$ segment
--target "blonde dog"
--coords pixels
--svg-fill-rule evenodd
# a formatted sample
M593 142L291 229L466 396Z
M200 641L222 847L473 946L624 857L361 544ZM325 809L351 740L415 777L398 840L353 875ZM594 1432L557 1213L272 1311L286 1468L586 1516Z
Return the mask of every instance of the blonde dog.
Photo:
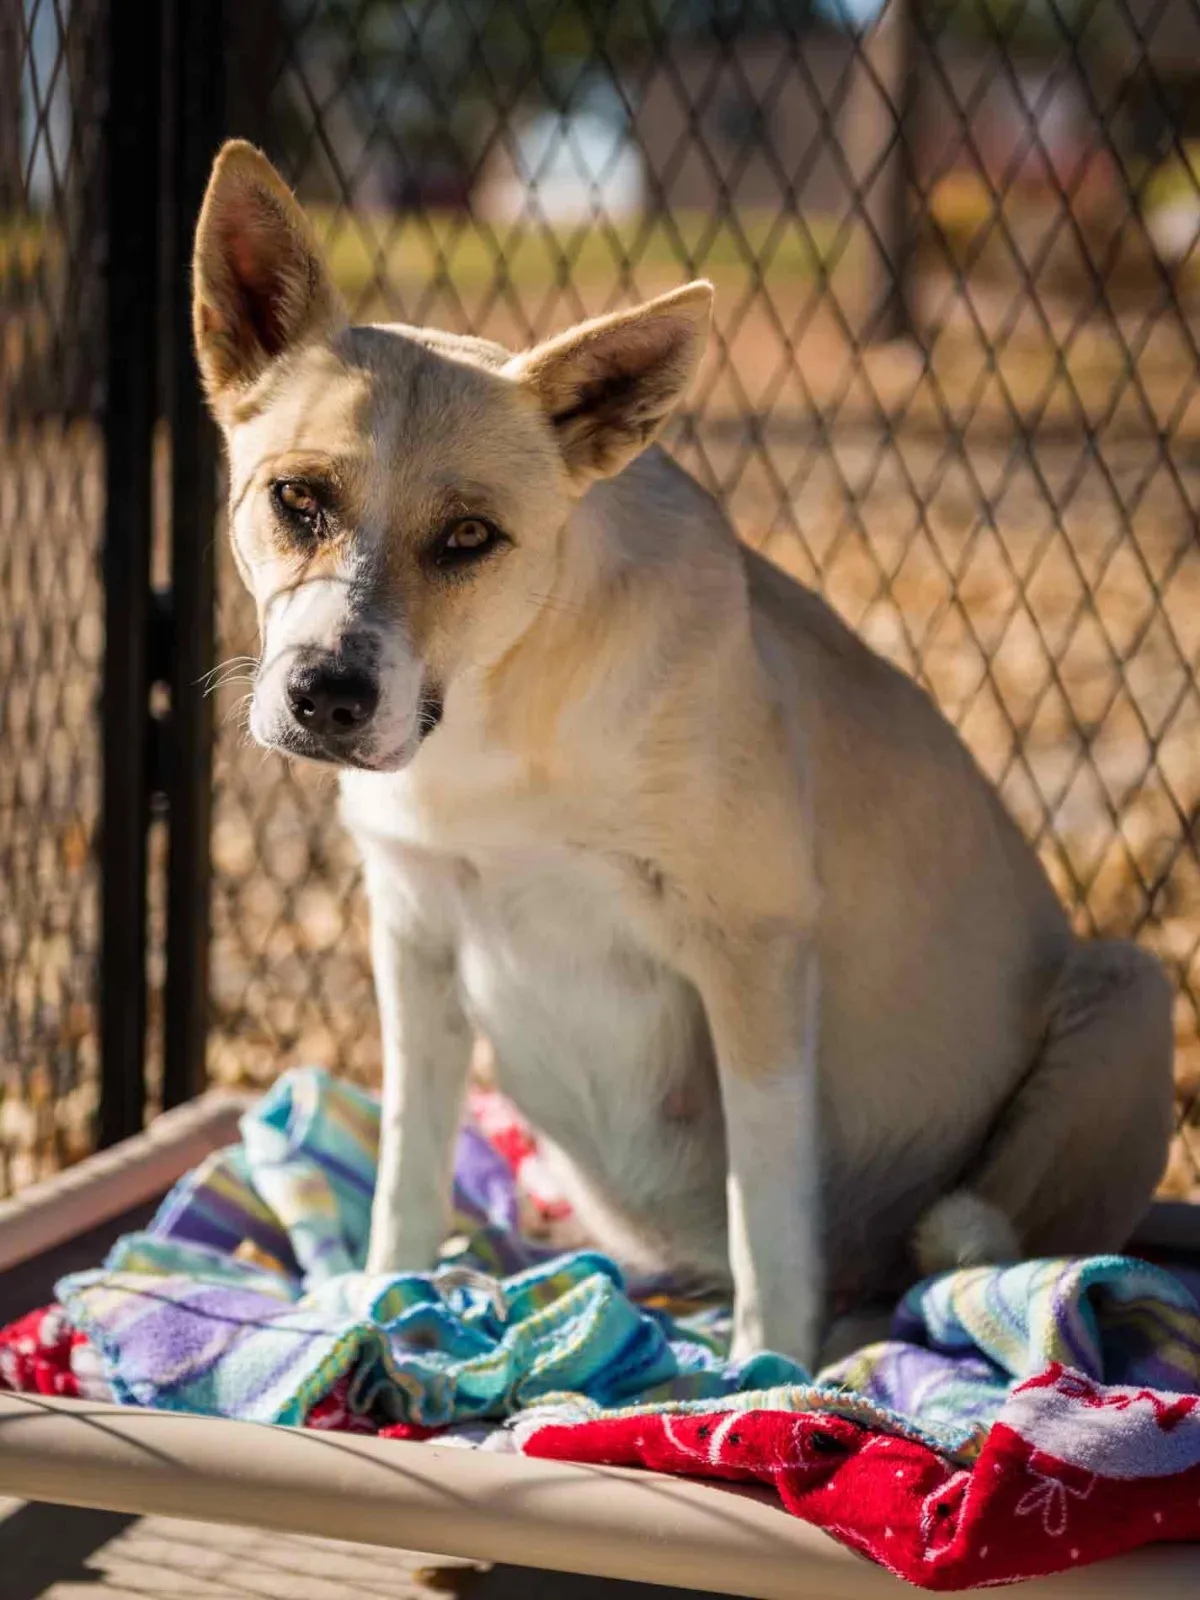
M219 154L198 228L194 326L203 381L229 450L233 549L258 608L263 640L250 726L262 744L341 768L342 812L365 861L385 1059L380 1163L368 1264L377 1273L430 1267L446 1226L452 1153L475 1032L491 1040L501 1084L540 1131L591 1236L621 1262L734 1287L736 1355L767 1346L813 1363L835 1308L902 1288L915 1270L1121 1246L1162 1172L1171 1122L1172 994L1158 962L1129 944L1077 942L1037 860L951 728L920 690L863 646L819 599L739 544L714 500L652 443L694 373L705 343L712 289L703 282L575 328L526 352L405 326L351 326L302 211L264 156L237 142Z

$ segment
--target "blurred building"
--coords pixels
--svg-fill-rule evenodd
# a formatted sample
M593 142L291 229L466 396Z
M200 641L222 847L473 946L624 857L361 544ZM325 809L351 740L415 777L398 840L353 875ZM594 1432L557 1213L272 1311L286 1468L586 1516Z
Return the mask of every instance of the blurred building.
M846 31L816 22L800 32L758 32L706 42L689 40L645 69L632 64L633 136L645 160L649 203L685 209L710 210L715 206L779 207L781 203L824 212L843 212L852 192L843 146L844 105L851 87L855 56L853 40Z
M646 200L646 174L642 151L619 115L593 109L565 116L546 112L519 120L495 146L482 167L472 201L476 214L495 222L514 223L524 219L560 225L584 224L600 216L615 222L643 212Z

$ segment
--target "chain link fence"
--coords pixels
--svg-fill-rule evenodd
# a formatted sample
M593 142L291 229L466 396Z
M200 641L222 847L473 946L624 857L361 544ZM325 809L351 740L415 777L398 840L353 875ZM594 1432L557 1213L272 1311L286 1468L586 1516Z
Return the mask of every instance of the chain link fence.
M1195 533L1200 476L1200 0L599 0L262 0L228 9L228 126L265 146L311 210L338 281L358 317L436 324L522 346L575 320L707 275L717 286L717 318L709 356L669 446L723 500L743 536L825 595L871 644L923 682L955 723L1037 846L1080 931L1135 935L1165 957L1178 987L1180 1131L1166 1185L1172 1194L1200 1193L1200 550ZM98 321L86 315L99 245L88 134L90 0L0 0L0 291L5 448L0 470L1 842L5 889L0 1005L6 1028L2 1144L64 1156L94 1075L90 1002L96 749L92 711L102 602L93 574L102 463L87 388ZM379 1045L356 864L336 822L332 781L255 750L245 737L241 682L218 689L210 1070L219 1080L259 1082L299 1058L374 1077ZM254 620L222 542L219 599L221 658L254 655Z
M94 712L102 649L102 598L97 572L102 506L103 453L96 415L102 367L100 185L97 94L103 81L103 38L96 7L77 0L70 8L0 0L0 1028L0 1193L86 1151L96 1102L97 1068L94 970L97 948L97 889L93 844L99 800L99 748Z

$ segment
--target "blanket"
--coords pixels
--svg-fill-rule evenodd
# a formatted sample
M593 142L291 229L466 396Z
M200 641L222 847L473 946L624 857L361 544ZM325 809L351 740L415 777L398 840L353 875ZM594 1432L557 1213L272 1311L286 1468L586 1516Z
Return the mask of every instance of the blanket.
M1172 1396L1144 1388L1100 1385L1053 1362L1045 1372L1012 1389L970 1470L913 1439L873 1430L837 1416L767 1410L631 1416L535 1429L525 1441L526 1453L540 1457L638 1467L728 1481L764 1483L775 1489L788 1509L910 1582L928 1589L949 1590L1014 1582L1078 1567L1158 1540L1200 1540L1200 1396Z
M682 1301L663 1282L629 1281L612 1261L593 1249L563 1253L520 1228L530 1209L558 1217L565 1206L537 1161L534 1139L495 1097L476 1098L456 1151L454 1232L432 1274L373 1277L364 1271L379 1115L371 1097L312 1068L285 1074L243 1122L241 1143L212 1156L174 1188L147 1231L122 1238L101 1268L62 1280L58 1304L0 1335L0 1382L58 1393L108 1394L123 1403L257 1420L446 1441L772 1483L785 1505L919 1584L954 1588L1057 1570L1156 1538L1200 1537L1196 1396L1200 1388L1200 1311L1195 1284L1143 1262L1114 1257L951 1274L914 1287L897 1310L892 1337L814 1375L774 1352L730 1362L728 1306Z

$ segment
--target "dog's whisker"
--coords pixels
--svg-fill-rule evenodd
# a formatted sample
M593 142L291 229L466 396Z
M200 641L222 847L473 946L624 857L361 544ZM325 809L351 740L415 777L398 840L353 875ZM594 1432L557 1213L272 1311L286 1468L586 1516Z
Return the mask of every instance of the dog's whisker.
M248 668L254 670L258 667L258 657L249 655L240 655L231 657L215 665L196 680L197 684L211 684L222 675L232 670L244 669Z
M248 684L252 689L256 682L256 675L242 673L234 673L211 685L204 691L205 699L220 691L239 684Z
M244 730L248 732L249 722L249 709L253 699L252 693L246 693L233 702L222 719L222 727L236 720Z

